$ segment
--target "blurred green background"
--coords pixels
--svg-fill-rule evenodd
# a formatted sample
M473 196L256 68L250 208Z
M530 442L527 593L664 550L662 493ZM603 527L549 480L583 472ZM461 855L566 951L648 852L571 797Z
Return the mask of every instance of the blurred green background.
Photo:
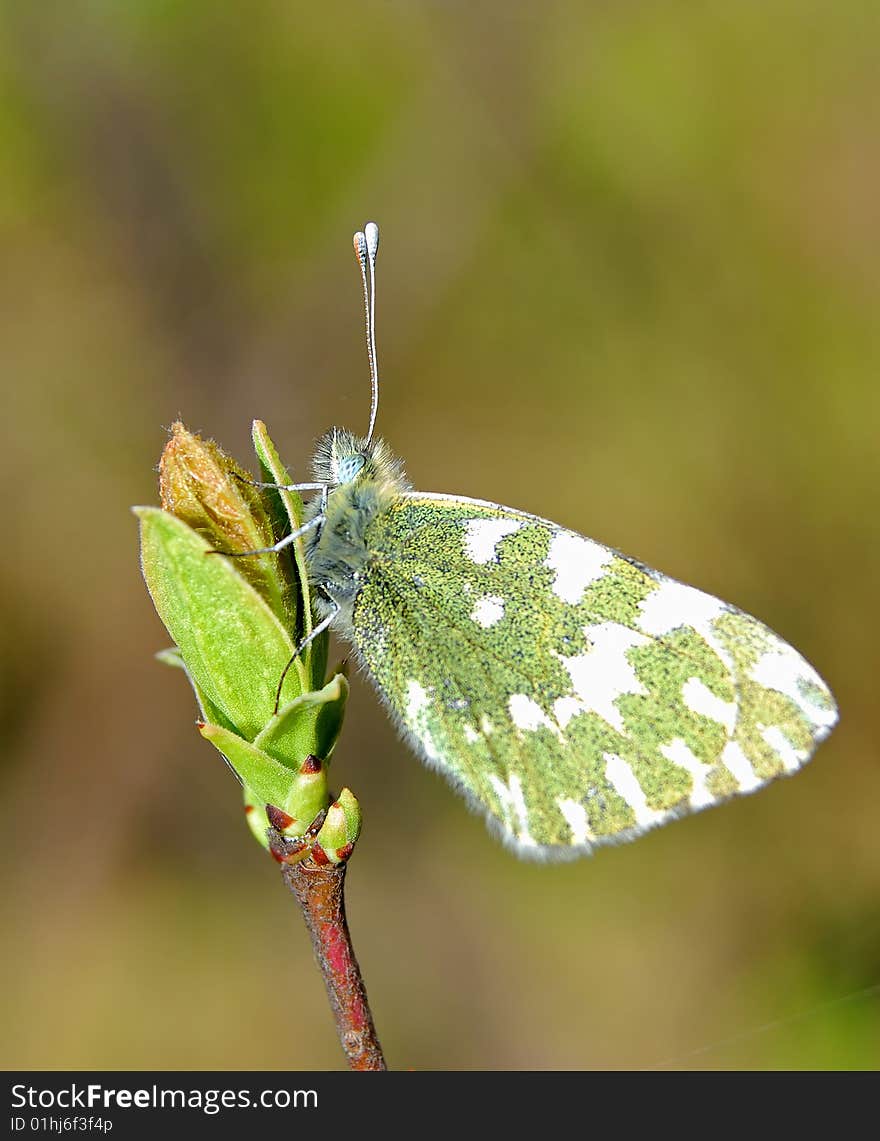
M335 422L363 431L369 396L351 232L372 217L381 223L379 334L384 383L379 424L418 488L491 498L556 519L756 613L802 650L833 686L843 723L797 778L567 867L524 866L490 840L482 823L400 744L367 684L357 681L334 773L361 798L366 828L349 873L349 914L381 1038L392 1068L871 1067L880 1063L880 773L877 730L880 220L880 8L869 0L677 3L266 2L249 6L173 0L71 1L63 5L4 3L0 25L0 367L5 425L0 704L4 820L2 1062L5 1067L336 1068L342 1059L306 935L275 869L245 829L238 789L216 753L195 734L193 699L181 676L151 659L168 642L140 579L131 504L157 502L154 466L175 416L250 463L249 421L263 417L293 471L305 473L313 439Z

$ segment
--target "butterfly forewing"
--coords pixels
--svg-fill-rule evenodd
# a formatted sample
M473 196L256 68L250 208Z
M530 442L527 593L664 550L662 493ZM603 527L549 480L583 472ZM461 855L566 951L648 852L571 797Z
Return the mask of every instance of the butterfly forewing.
M427 762L441 770L522 855L556 857L583 852L597 844L633 837L665 820L753 790L804 763L837 719L832 697L821 679L801 656L759 621L693 588L680 584L574 532L509 508L459 497L414 493L403 495L371 522L366 538L370 555L354 605L351 634L364 662L397 722Z

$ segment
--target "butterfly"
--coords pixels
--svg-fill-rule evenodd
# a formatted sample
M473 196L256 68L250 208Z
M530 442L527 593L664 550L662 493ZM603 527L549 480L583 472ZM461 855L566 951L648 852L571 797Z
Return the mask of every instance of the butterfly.
M365 438L336 427L317 444L313 481L290 489L316 491L303 526L268 549L277 551L302 538L319 621L299 649L329 627L349 642L400 733L426 764L442 773L518 856L560 860L587 853L600 844L633 839L652 827L750 791L802 766L837 722L836 704L826 684L799 653L753 616L553 522L490 501L412 490L399 461L374 431L379 396L375 344L375 266L379 230L372 222L354 236L364 287L372 393L370 428Z

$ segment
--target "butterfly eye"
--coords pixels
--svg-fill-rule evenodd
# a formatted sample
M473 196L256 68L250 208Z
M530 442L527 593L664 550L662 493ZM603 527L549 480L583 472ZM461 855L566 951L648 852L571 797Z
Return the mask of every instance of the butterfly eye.
M340 485L351 482L363 468L365 462L365 458L360 452L346 457L339 462L337 473L337 478Z

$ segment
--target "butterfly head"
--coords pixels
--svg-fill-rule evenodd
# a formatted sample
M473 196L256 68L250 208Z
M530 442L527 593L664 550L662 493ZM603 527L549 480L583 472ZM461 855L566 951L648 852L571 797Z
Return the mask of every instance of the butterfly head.
M313 462L313 472L316 481L326 484L330 487L336 487L352 483L363 471L373 446L364 439L344 429L334 428L321 438L317 446Z
M345 429L334 428L318 442L313 462L313 471L315 480L331 488L355 485L359 483L378 481L383 483L389 480L400 485L403 480L402 466L383 440L360 437Z

